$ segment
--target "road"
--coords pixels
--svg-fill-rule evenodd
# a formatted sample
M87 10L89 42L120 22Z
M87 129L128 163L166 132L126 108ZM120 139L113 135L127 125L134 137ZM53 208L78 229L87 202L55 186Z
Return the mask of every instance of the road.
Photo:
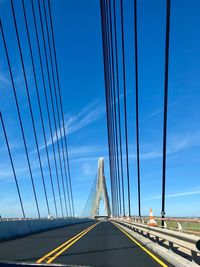
M137 244L118 228L110 222L104 222L98 223L94 223L85 223L77 225L69 226L40 233L17 239L0 243L0 261L19 261L43 263L54 263L83 265L90 266L111 266L115 267L120 266L126 267L143 266L153 267L160 266L170 266L160 258L148 251L144 251L145 248Z

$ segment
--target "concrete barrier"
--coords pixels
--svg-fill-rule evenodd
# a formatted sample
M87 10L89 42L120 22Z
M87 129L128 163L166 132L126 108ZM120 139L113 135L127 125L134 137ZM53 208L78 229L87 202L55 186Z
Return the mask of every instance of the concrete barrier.
M69 225L71 225L88 222L93 221L89 219L52 219L54 220L46 219L37 219L33 220L29 219L30 220L25 220L5 221L0 221L0 241L11 239L22 236L52 229L62 227Z

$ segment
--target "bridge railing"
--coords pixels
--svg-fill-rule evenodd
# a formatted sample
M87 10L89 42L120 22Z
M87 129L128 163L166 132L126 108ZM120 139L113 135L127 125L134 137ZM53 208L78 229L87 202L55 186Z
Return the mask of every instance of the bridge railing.
M199 235L200 237L200 218L178 218L168 217L164 218L164 219L159 217L155 217L155 221L157 222L157 226L161 228L168 229L180 232L186 232L184 233ZM128 220L132 222L141 223L147 225L149 224L149 217L145 216L143 217L139 217L136 216L132 217L125 217L126 220ZM161 224L162 221L164 221L164 228ZM123 218L118 218L121 219Z
M176 253L177 251L178 250L174 247L177 246L180 248L182 248L188 252L185 253L190 255L193 262L198 263L199 263L200 252L198 248L197 247L197 242L199 241L199 237L197 236L186 233L176 231L168 229L164 229L160 227L153 227L143 223L133 221L133 218L129 219L119 218L121 219L112 218L111 220L120 224L138 233L149 239L151 239L156 243L163 246L163 242L167 245L168 249Z

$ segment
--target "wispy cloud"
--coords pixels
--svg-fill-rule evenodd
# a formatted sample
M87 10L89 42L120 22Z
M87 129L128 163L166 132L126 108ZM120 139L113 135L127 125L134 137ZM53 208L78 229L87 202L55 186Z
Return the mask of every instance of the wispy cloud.
M162 111L165 109L161 108L159 109L158 109L146 116L142 121L144 121L156 116L164 112ZM179 103L183 101L183 99L181 99L179 100L174 102L168 105L168 110L172 108L178 104Z
M24 94L26 95L25 85L24 81L24 77L22 71L21 66L20 64L16 64L18 65L14 67L12 71L14 79L14 83L16 87L17 85L17 90L20 90ZM12 84L9 72L1 70L0 71L0 82L2 86L2 88L7 89L7 87L11 87L12 85ZM33 86L33 76L31 67L26 67L26 77L29 84L29 90L31 91L35 91L35 86Z
M11 164L9 163L5 164L0 164L0 180L5 180L9 181L9 180L14 178L13 172L12 171ZM27 170L27 167L23 164L18 164L20 163L16 164L15 165L15 170L17 174L17 176L23 177L28 174Z
M65 127L67 134L70 134L75 132L87 126L96 121L100 118L105 114L105 102L102 100L97 100L86 106L81 110L74 115L70 116L71 115L65 116ZM122 100L124 94L121 94L119 99ZM127 90L127 94L129 94L131 91L132 90ZM117 97L115 101L116 103L117 101Z
M122 101L124 97L124 93L121 93L119 96L119 102L121 102ZM126 92L126 96L131 93L134 92L130 89L129 88ZM118 99L117 95L114 102L113 100L112 105L114 104L115 101L116 105L118 103Z
M104 101L100 99L100 100L93 101L93 102L87 105L73 115L69 114L65 115L65 125L64 125L67 136L78 131L86 127L99 119L104 115L106 110ZM53 142L56 142L58 136L58 140L61 138L60 133L60 129L58 129L57 133L55 132L53 136ZM51 140L50 137L47 143L48 146L51 145ZM121 101L123 97L123 92L120 96L119 100ZM40 150L44 148L44 144L40 146ZM61 127L61 131L63 134L64 130L63 127ZM131 93L131 90L127 90L127 94ZM115 100L116 104L118 102L117 97Z
M98 146L94 145L90 145L88 146L80 146L69 148L69 153L70 163L75 165L80 164L88 163L97 164L98 158L102 155L105 159L108 155L107 147Z
M163 113L163 108L159 108L161 109L158 109L146 116L142 121L143 121L156 116L160 114L161 113Z
M167 153L168 156L176 153L184 149L193 145L196 145L198 141L200 144L199 138L196 138L196 143L190 134L187 134L183 136L177 135L173 135L168 138ZM157 144L159 143L150 143L152 144L147 144L143 146L141 146L140 159L143 160L149 160L159 158L161 158L163 154L162 153L162 144L160 145ZM131 158L136 158L136 153L132 153L128 156ZM133 147L129 150L135 150L135 146L131 146Z
M0 82L7 86L9 86L11 83L9 79L4 75L0 74Z
M173 198L185 196L195 195L199 195L200 194L200 190L195 190L197 191L190 191L177 193L169 194L166 195L166 198ZM160 194L159 196L155 196L147 198L146 200L157 200L162 198L162 197Z
M94 145L86 145L84 146L79 146L69 147L69 157L71 163L75 163L92 162L96 161L101 154L104 158L108 158L108 149L105 145L105 147ZM169 156L179 152L196 145L200 144L200 132L192 135L188 133L189 134L182 135L174 134L168 137L168 142L167 155ZM156 143L148 143L144 145L141 145L140 158L142 160L150 160L160 158L162 157L162 144L160 144ZM136 153L130 153L129 158L136 159ZM135 145L129 144L130 151L135 151ZM125 147L123 144L122 150L125 151ZM125 159L126 155L123 152L123 158Z
M18 150L18 147L14 147L14 154L13 159L15 171L18 179L22 179L30 177L30 175L29 171L26 157L23 150L21 150L21 146L20 145ZM14 175L12 169L11 163L9 158L7 154L7 148L5 148L4 155L4 156L0 155L0 180L2 181L6 181L10 182L14 179ZM34 176L40 176L40 167L38 157L36 151L28 153L31 161L31 169L34 174ZM47 164L46 155L45 156L43 152L41 155L40 154L43 168L43 172L45 173L47 168ZM50 157L50 161L54 159ZM6 152L6 157L5 155Z
M80 130L86 127L101 118L105 113L105 106L104 101L101 100L97 100L86 106L84 108L77 112L73 115L67 114L69 115L65 115L65 125L64 125L67 135L71 134ZM58 140L61 138L60 133L60 129L58 129L57 133L55 132L53 136L53 142L56 142L58 135ZM47 145L51 145L51 139L49 139ZM64 130L63 127L61 127L61 131L63 134ZM41 147L40 145L40 149L44 148L43 144Z
M93 146L89 145L91 146L84 146L70 147L69 150L69 154L70 158L74 158L82 156L87 155L87 156L95 153L96 154L98 154L100 152L104 152L104 150L106 150L101 147L95 145Z
M74 115L70 116L66 116L65 123L65 128L67 132L67 134L70 134L75 132L85 127L99 119L101 117L102 117L105 112L105 106L103 101L98 100L90 104L85 107L79 112L78 112Z

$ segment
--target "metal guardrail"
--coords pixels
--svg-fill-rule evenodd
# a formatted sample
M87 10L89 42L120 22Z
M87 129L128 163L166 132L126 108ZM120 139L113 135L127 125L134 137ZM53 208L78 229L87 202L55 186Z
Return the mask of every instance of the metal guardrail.
M154 241L158 244L160 245L162 241L166 241L168 242L168 246L171 251L176 252L174 245L176 245L189 251L193 262L200 264L199 263L200 252L197 246L197 242L199 241L199 237L197 236L185 233L178 232L171 230L167 229L163 229L159 227L154 227L142 224L143 223L137 223L128 221L125 219L116 219L112 218L111 220L120 224L148 238L150 238L154 237Z
M164 218L159 217L155 217L155 219L158 225L158 227L166 229L176 230L175 231L188 233L195 234L200 236L200 218L187 218L169 217ZM141 217L133 216L135 217L129 217L117 218L120 219L126 219L133 222L140 223L147 225L148 225L149 221L149 217L145 216ZM194 229L185 229L185 223L193 223L191 224L195 227L198 223L199 225L199 231ZM169 223L173 222L175 223L175 227L171 227ZM164 221L164 227L158 224L162 221Z
M156 217L155 215L155 219L158 220L163 221L161 220L168 221L174 221L189 222L200 223L200 218L188 218L184 217L186 218L180 217L181 218L177 217L164 217L166 218ZM132 216L134 217L124 217L126 218L130 218L132 220L136 219L139 220L149 220L149 216L140 216L142 217L136 216Z

